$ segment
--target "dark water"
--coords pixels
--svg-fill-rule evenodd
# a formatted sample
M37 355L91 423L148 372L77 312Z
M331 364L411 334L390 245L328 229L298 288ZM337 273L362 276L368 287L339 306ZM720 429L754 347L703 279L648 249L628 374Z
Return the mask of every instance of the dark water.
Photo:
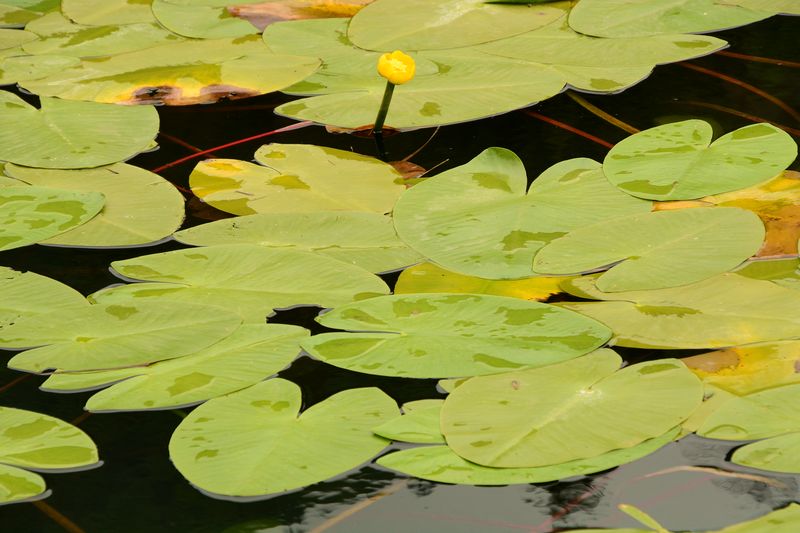
M32 503L0 507L0 532L192 532L255 533L259 532L404 533L542 532L574 527L635 527L636 523L615 509L619 503L636 504L673 530L705 530L753 518L798 499L798 476L757 477L758 473L724 463L731 444L689 436L636 463L604 473L557 483L500 487L463 487L409 479L369 466L303 490L254 503L242 504L210 499L189 486L168 461L167 442L181 418L175 412L90 415L79 424L96 442L105 463L102 468L79 473L45 476L53 495L44 502L78 528L57 522ZM606 111L640 129L675 120L698 117L713 124L718 135L751 123L717 105L798 129L800 122L774 103L738 85L677 65L658 67L648 80L617 96L585 96ZM498 117L440 129L431 143L412 160L421 166L439 171L465 163L488 146L507 147L521 156L531 177L560 160L576 157L604 158L606 147L518 111ZM293 122L273 115L271 109L289 98L280 94L204 107L160 108L162 132L204 149L278 128ZM1 265L54 277L86 294L118 281L107 271L110 261L181 247L174 242L151 248L107 251L30 247L2 252ZM400 402L439 397L434 381L365 376L302 357L280 375L302 386L306 407L346 388L377 385ZM800 109L800 69L716 55L690 62L756 87ZM800 18L777 17L748 27L717 34L731 43L730 51L800 63ZM88 394L58 395L38 391L42 378L32 376L6 388L23 374L1 368L0 373L0 404L47 413L72 422L80 416ZM217 156L249 160L261 142L310 143L375 154L371 140L327 133L320 127L310 127L218 151ZM589 113L564 94L531 108L536 112L581 129L613 144L628 134ZM134 158L132 163L151 170L191 152L162 135L160 150ZM386 139L390 159L402 159L426 141L433 130L418 130ZM297 309L279 314L271 321L294 323L319 331L313 319L318 309ZM168 169L161 174L185 188L194 161ZM625 358L633 362L675 353L620 349ZM724 476L691 467L719 467L751 476ZM204 212L191 206L187 226L202 223Z

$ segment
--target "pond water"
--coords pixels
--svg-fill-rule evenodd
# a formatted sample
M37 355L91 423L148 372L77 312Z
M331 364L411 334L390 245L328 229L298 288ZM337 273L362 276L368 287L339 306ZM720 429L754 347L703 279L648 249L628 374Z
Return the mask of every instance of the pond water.
M422 533L549 531L572 527L635 527L635 522L616 510L619 502L637 505L674 530L709 530L756 517L798 499L798 476L759 474L723 461L733 444L690 436L642 460L604 473L554 483L500 487L455 486L410 479L370 466L295 492L248 504L210 499L191 487L170 464L166 445L182 414L170 411L83 416L87 394L57 395L38 391L42 379L4 369L0 370L0 403L75 421L96 441L104 464L100 469L46 478L53 493L44 505L22 504L0 508L0 530L12 532L202 532L249 533L273 531L349 533L417 531ZM795 62L794 68L717 54L689 62L739 81L732 82L677 64L657 68L649 79L619 95L586 98L607 112L640 129L687 118L706 119L719 135L750 123L742 113L798 129L800 123L773 102L747 88L748 84L799 108L800 17L775 17L748 27L715 34L729 41L734 52ZM492 118L441 128L412 161L437 172L465 163L490 145L510 148L522 158L531 177L560 160L581 156L602 160L608 148L591 140L541 120L523 110ZM152 170L192 152L173 139L204 149L292 124L271 111L290 97L274 94L205 107L159 108L161 123L160 150L136 157L131 163ZM3 252L3 265L52 277L86 294L119 281L107 271L111 261L183 247L173 241L147 249L85 250L34 246ZM399 402L442 397L434 380L383 378L341 370L303 356L279 375L301 385L306 407L344 389L376 385ZM531 108L534 112L580 129L612 144L629 135L590 113L564 94ZM274 142L319 144L373 155L376 151L370 139L327 133L322 127L308 127L269 137ZM428 140L433 130L420 130L386 138L389 159L402 159ZM301 308L278 313L271 321L303 325L316 333L324 329L313 321L319 309ZM221 157L250 160L259 140L214 152ZM629 362L689 353L621 349L620 353ZM161 174L184 188L194 161L165 169ZM186 226L199 224L214 216L213 209L191 203ZM714 467L747 474L742 476L722 475Z

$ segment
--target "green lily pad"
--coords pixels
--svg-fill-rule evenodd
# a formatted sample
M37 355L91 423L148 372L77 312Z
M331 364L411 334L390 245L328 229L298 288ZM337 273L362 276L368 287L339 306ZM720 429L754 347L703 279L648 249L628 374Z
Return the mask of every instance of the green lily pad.
M79 59L74 57L58 55L16 55L2 59L0 59L0 85L6 85L43 78L59 71L76 65L80 63Z
M800 4L792 0L715 0L715 3L725 5L733 5L742 7L753 10L772 13L776 13L794 15L800 15Z
M0 29L0 50L18 47L28 42L37 40L38 36L33 32L16 29Z
M268 144L256 151L256 159L261 165L230 159L213 159L199 163L190 175L189 182L194 194L217 209L240 215L259 213L305 213L321 211L349 211L372 212L382 214L390 212L405 187L400 181L402 175L390 165L374 158L347 151L312 145L286 144Z
M303 347L308 353L332 365L369 374L423 378L439 378L491 374L519 368L548 365L585 354L602 345L608 338L610 331L591 320L546 304L496 296L460 294L433 294L378 297L340 307L317 318L318 323L330 328L348 329L352 332L318 334L304 342Z
M753 11L736 6L722 5L712 0L583 0L572 9L569 16L569 24L574 30L584 34L602 37L632 37L676 33L707 33L750 24L769 17L773 13L758 11Z
M658 126L630 136L613 147L604 160L603 170L610 181L629 194L642 198L662 200L693 199L748 187L777 176L791 164L797 156L797 145L787 133L777 127L764 123L747 126L727 134L711 143L713 131L709 123L699 120L689 120Z
M272 379L224 397L213 399L191 412L177 428L170 441L169 448L170 456L177 469L197 488L211 495L249 497L264 496L309 485L337 475L356 467L380 452L388 442L372 433L371 428L396 415L398 411L394 401L377 388L367 388L346 390L310 407L298 416L301 405L301 395L299 386L282 379Z
M74 308L89 307L89 302L77 291L53 279L31 272L19 272L6 267L0 267L0 293L3 297L0 301L0 329L4 328L21 318L53 312L69 312Z
M655 212L622 217L575 230L549 243L540 250L533 261L533 269L540 273L562 275L589 271L614 265L596 280L598 290L609 292L657 289L690 284L733 269L757 252L763 241L765 233L764 226L758 216L749 211L737 208L714 207Z
M770 281L778 285L789 288L800 289L800 273L798 270L800 263L797 258L786 259L749 261L745 263L739 268L735 270L736 274L753 279Z
M184 199L174 185L155 174L141 168L122 163L109 166L78 170L57 170L35 169L10 165L5 166L5 174L35 186L44 184L67 190L84 191L99 191L105 198L105 205L99 214L84 225L46 240L42 244L88 247L120 247L137 246L154 243L168 237L179 228L184 218Z
M112 288L92 294L90 298L95 301L121 304L150 300L155 304L161 301L174 300L215 305L236 311L248 322L264 322L266 316L272 314L273 309L304 305L319 305L325 307L336 307L356 300L389 293L389 289L381 279L361 268L333 259L302 251L273 249L256 245L234 244L173 251L113 262L112 268L126 278L147 281L156 283L140 283Z
M86 223L102 209L105 200L102 194L95 192L80 192L22 185L0 187L0 203L3 209L0 215L0 250L12 249L40 242L77 227Z
M167 44L108 57L84 59L80 65L42 79L22 83L24 88L36 94L74 100L85 100L110 103L184 105L215 102L221 98L232 99L253 96L279 90L303 79L317 69L319 62L316 58L278 55L269 52L258 35L233 39L192 40Z
M38 474L14 467L0 464L0 505L33 500L46 497L47 493L46 485L44 479Z
M105 25L109 24L118 25L151 22L155 21L149 0L61 0L61 11L70 19L79 24L92 25Z
M800 384L790 384L764 390L744 396L734 398L724 404L712 414L697 431L699 435L710 438L729 440L743 440L767 438L798 431L798 419L797 404L800 399Z
M0 27L21 27L49 12L59 10L60 0L4 0L0 5Z
M159 23L169 30L179 35L190 38L209 39L237 37L260 33L259 29L245 19L235 17L224 7L209 6L202 3L189 0L152 0L152 11ZM231 4L242 3L231 0Z
M376 0L359 11L350 22L347 36L357 47L378 51L447 49L464 47L501 39L540 28L564 16L565 10L549 6L518 6L487 3L470 0Z
M184 230L175 234L176 241L195 246L208 246L224 244L246 243L275 248L303 250L334 258L360 267L372 272L383 272L395 270L422 261L422 257L397 238L391 218L376 213L358 212L314 212L310 213L265 213L220 220Z
M152 106L130 107L82 102L73 102L42 96L40 109L34 108L12 93L1 91L0 96L0 160L33 167L70 169L95 167L117 162L133 156L147 149L157 133L159 125L158 114ZM19 135L20 124L25 124L26 135Z
M496 485L542 483L599 472L637 460L654 452L673 441L679 431L675 428L660 436L628 448L613 450L595 457L580 459L556 465L522 468L497 468L482 466L468 461L462 458L446 446L434 446L418 447L399 451L383 456L377 460L377 464L408 475L437 482L471 485Z
M564 303L558 305L593 318L605 324L615 332L611 344L629 347L667 349L690 349L719 348L800 337L800 321L794 313L800 303L800 295L794 290L781 287L766 281L753 280L732 274L725 274L690 285L650 291L635 291L607 293L597 290L592 277L564 282L562 287L576 296L612 301Z
M489 148L468 163L442 173L406 191L397 203L394 210L395 225L400 237L416 250L449 270L489 279L510 279L534 276L533 257L546 243L575 229L618 217L638 213L649 213L651 204L620 192L608 183L597 162L582 158L567 160L550 167L535 180L526 193L527 180L523 163L513 152L500 148Z
M124 305L96 305L73 309L68 313L51 313L46 315L26 316L0 331L0 347L7 349L22 349L39 346L17 354L8 362L9 368L39 373L52 369L71 371L105 369L141 365L188 355L207 347L227 337L240 325L241 319L233 313L219 308L176 302L129 302Z
M736 450L731 458L731 462L740 465L775 472L800 474L800 460L797 455L797 450L800 445L800 432L793 432L787 434L748 444ZM800 525L800 519L797 524Z
M86 410L93 412L123 411L174 408L204 401L248 387L269 377L289 365L300 351L299 341L308 335L308 331L301 327L279 324L245 324L221 341L190 355L153 364L146 367L83 373L55 373L42 386L43 390L64 392L85 390L111 384L109 388L97 393L87 401Z
M373 428L373 432L385 438L395 441L428 444L446 443L440 429L440 412L444 400L422 400L418 402L411 402L402 406L404 414ZM414 403L425 402L417 408Z
M6 407L0 407L0 426L4 430L0 435L0 463L7 465L36 470L57 471L75 470L90 467L98 463L97 448L89 437L78 428L54 417L34 412Z
M664 434L689 417L703 400L703 384L677 359L662 359L631 365L619 371L622 359L611 350L601 350L587 356L547 367L473 378L458 387L448 396L442 409L441 426L449 447L464 459L486 466L501 467L529 467L551 465L592 457L617 449L630 447Z

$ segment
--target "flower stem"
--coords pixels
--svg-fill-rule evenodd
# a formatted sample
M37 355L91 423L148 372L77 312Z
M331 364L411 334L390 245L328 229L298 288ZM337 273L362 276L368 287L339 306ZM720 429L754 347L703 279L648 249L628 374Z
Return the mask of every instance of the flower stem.
M379 111L374 123L373 130L373 134L381 134L382 130L388 111L390 103L392 98L395 85L387 80L387 82L385 90Z

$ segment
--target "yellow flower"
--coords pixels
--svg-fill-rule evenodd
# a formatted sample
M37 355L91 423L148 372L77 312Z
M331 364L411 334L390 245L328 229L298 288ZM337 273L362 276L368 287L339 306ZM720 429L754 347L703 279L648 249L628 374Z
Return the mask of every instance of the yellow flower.
M397 50L393 52L384 54L379 58L377 69L379 74L390 82L395 85L403 84L409 81L414 77L415 71L415 62L411 57L401 51Z

